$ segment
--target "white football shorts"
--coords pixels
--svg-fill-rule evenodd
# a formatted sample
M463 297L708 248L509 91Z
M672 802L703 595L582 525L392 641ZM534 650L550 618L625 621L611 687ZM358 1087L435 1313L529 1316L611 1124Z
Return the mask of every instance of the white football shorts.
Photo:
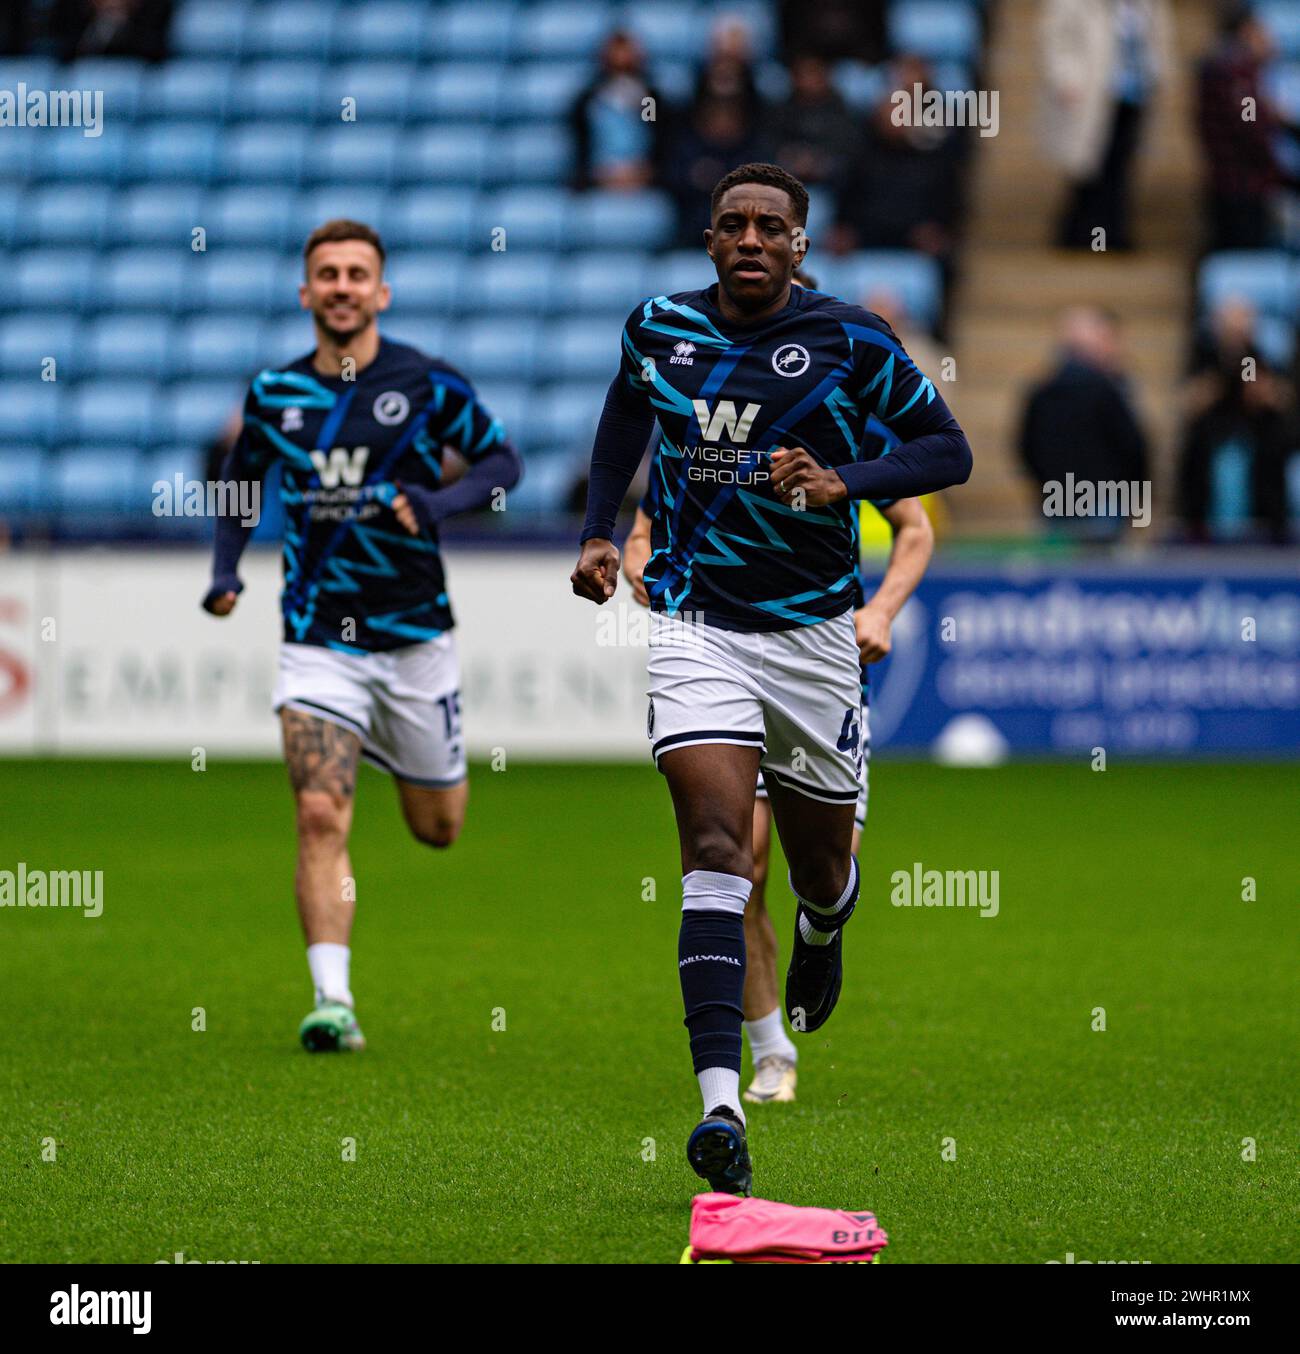
M364 758L402 781L427 788L449 788L466 780L467 765L461 726L459 661L452 634L445 633L431 640L385 652L355 653L296 643L282 643L274 701L275 711L288 707L347 728L361 738Z
M859 780L859 792L855 810L855 827L860 832L865 831L869 792L869 768L870 752L869 707L863 702L861 710L862 757ZM761 769L757 779L756 798L764 800L768 797Z
M753 745L761 750L761 773L783 787L828 803L857 803L862 752L860 661L851 612L832 619L779 632L747 633L673 620L660 613L652 613L648 673L649 707L647 729L656 763L671 749L698 744Z

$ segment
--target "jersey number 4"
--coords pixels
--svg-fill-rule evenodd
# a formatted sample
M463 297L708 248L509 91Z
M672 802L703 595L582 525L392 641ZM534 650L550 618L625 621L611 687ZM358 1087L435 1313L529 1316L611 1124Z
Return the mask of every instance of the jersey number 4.
M860 741L860 711L850 707L845 714L841 731L837 740L837 749L842 752L850 753L856 757L858 753Z

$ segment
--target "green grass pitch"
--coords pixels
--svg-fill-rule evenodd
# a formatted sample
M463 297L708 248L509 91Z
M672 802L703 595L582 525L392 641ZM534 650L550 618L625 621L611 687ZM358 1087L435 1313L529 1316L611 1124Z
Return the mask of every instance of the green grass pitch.
M680 874L666 788L650 766L474 768L468 830L453 851L437 854L405 837L391 786L370 770L361 776L353 851L359 903L352 976L370 1049L360 1056L307 1056L294 1038L311 997L292 898L291 804L279 765L17 761L1 765L0 868L103 869L104 915L0 909L0 989L7 1073L0 1084L0 1259L7 1261L262 1261L676 1261L686 1241L689 1199L701 1186L684 1161L684 1138L698 1115L675 974ZM873 769L862 904L848 934L845 994L831 1023L803 1041L799 1103L749 1109L757 1193L793 1202L874 1209L893 1239L884 1261L1291 1261L1300 1218L1294 1095L1299 1034L1294 767L1021 764L996 771L956 771L882 760ZM889 874L916 861L929 867L1000 870L1000 915L891 906ZM791 906L784 885L771 891L784 949L789 944ZM1245 876L1257 880L1257 901L1241 900Z

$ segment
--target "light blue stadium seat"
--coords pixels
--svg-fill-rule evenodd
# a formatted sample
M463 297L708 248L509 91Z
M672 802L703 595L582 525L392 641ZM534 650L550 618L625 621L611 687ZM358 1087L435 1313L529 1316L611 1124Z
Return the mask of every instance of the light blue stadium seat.
M462 287L463 262L458 256L425 250L413 250L390 255L386 274L391 285L395 303L405 309L448 313L453 307Z
M18 306L40 309L72 309L84 305L89 293L92 274L97 271L96 258L91 252L79 249L31 249L19 253L12 275L13 299Z
M148 68L143 62L113 57L81 60L59 70L58 88L102 93L103 126L133 122L139 111Z
M491 415L501 423L507 435L518 449L525 450L531 445L530 432L532 402L530 388L526 383L503 380L479 380L470 372L478 398ZM455 365L456 359L454 353L447 353L445 357Z
M286 247L293 243L290 227L295 205L295 193L268 183L257 188L232 185L214 192L203 205L200 222L206 228L208 250L229 246L255 246L274 249Z
M19 184L0 181L0 249L6 249L26 238L28 231L26 213L24 202L26 195L24 188Z
M564 183L570 178L572 170L572 139L566 126L554 123L533 126L525 125L500 130L494 136L486 163L487 179L490 184L518 183Z
M420 0L368 0L365 4L344 11L334 30L334 46L336 59L404 60L420 53L424 44L429 7Z
M184 484L207 481L206 457L202 445L192 443L164 447L142 452L128 459L130 513L137 518L147 514L149 530L165 538L181 538L210 541L213 533L213 521L208 515L191 517L179 512L154 516L152 509L159 496L155 486L166 485L168 497L161 500L164 504L175 501L175 475L181 475Z
M116 197L114 211L106 224L112 242L122 244L162 244L185 249L190 247L194 227L207 225L202 210L206 189L195 182L169 184L140 184L121 190Z
M211 57L229 61L237 59L241 50L249 13L254 6L246 0L187 0L177 8L171 32L173 46L179 54L196 57Z
M1255 342L1264 361L1283 371L1289 370L1294 359L1297 343L1297 335L1294 322L1281 316L1265 315L1257 317L1254 334Z
M537 326L530 321L515 320L508 324L502 324L499 318L479 319L468 317L453 330L455 353L450 360L465 370L472 380L502 380L531 381L539 355Z
M36 136L8 134L0 137L0 180L14 184L19 184L26 180L30 173L38 139ZM3 129L8 132L15 129Z
M121 443L141 446L148 440L156 403L156 388L152 381L114 379L80 381L62 403L59 431L60 441L81 445L96 443Z
M533 62L513 69L501 90L500 113L503 118L533 122L566 117L576 97L592 76L594 67L586 63L549 63Z
M151 69L146 78L142 94L142 111L154 119L173 119L219 121L227 117L236 80L242 81L243 75L236 76L236 67L218 60L177 58Z
M449 342L459 345L456 326L446 318L434 315L413 313L406 306L399 306L384 316L381 322L383 333L389 338L412 346L433 357L441 357Z
M247 388L238 381L208 380L183 382L170 387L162 397L160 414L155 424L155 432L164 440L201 446L215 438L235 410L241 409Z
M564 260L557 272L557 284L552 303L567 311L609 313L617 316L620 324L635 304L646 296L652 279L658 279L660 261L645 254L630 252L615 253L603 252L599 254L580 254Z
M598 381L603 376L608 383L617 373L621 356L620 321L599 325L585 318L555 322L546 327L541 347L544 358L544 375L549 379L567 381Z
M21 244L65 245L96 245L101 241L103 230L110 216L109 205L112 200L112 189L100 184L60 184L34 189L28 194L18 226Z
M377 122L400 122L407 117L414 83L417 76L416 67L395 60L354 63L329 69L319 88L317 113L325 123L340 124L345 107L351 110L357 125L368 125ZM348 106L343 103L345 98L353 100Z
M307 157L309 132L305 127L255 123L226 129L222 145L221 168L225 177L234 182L274 182L281 185L295 186L302 176Z
M44 358L55 357L57 365L56 371L61 378L67 375L76 376L77 359L83 356L79 340L81 316L73 312L46 312L39 314L12 314L0 320L0 369L14 379L35 379L39 377Z
M551 288L554 260L549 254L524 252L510 249L503 252L476 255L462 268L464 283L461 302L471 316L488 312L500 314L539 315L548 307Z
M263 120L270 123L306 125L312 121L329 68L307 60L284 61L271 59L261 61L241 69L233 89L230 107L231 116L250 121Z
M35 445L20 446L0 446L0 521L7 517L21 517L42 511L47 501L48 474L44 449Z
M887 69L884 65L872 66L862 62L846 60L837 63L833 70L833 82L840 95L856 110L861 113L874 108L886 94L889 82Z
M52 129L36 142L30 169L34 175L47 179L74 180L80 183L102 182L110 184L116 183L122 175L127 156L127 149L133 140L131 125L106 123L102 136L89 137L74 129Z
M413 247L448 246L456 250L464 249L469 239L474 219L475 199L473 193L461 188L446 188L411 189L397 197L389 223L390 247ZM448 259L448 266L456 266L455 261Z
M1300 59L1300 7L1291 0L1259 0L1253 7L1273 34L1280 52L1287 59Z
M505 78L502 66L485 63L463 63L451 62L422 68L412 87L410 113L412 119L450 121L489 121L496 116Z
M334 30L337 7L333 0L274 0L272 4L260 5L252 11L243 40L244 56L262 59L324 59L328 57ZM350 27L350 15L342 19L343 28Z
M536 423L535 444L568 448L584 448L589 451L608 388L609 379L547 387L533 402Z
M0 89L16 90L17 85L24 82L29 89L40 89L61 88L56 73L62 69L47 57L30 55L26 56L0 56Z
M491 247L499 227L505 230L503 255L514 250L554 250L562 247L571 228L570 194L551 186L505 190L481 196L477 205L473 244L477 248Z
M423 185L455 184L473 186L484 181L489 153L490 139L487 127L452 124L431 124L408 134L404 143L400 167L402 174L412 182Z
M27 442L46 444L51 440L56 428L61 408L66 399L64 383L26 379L6 382L5 396L0 402L0 442Z
M400 145L399 139L389 127L353 123L321 128L312 140L306 163L306 176L312 181L330 183L344 182L363 183L382 187L391 182L396 172Z
M171 368L175 374L199 378L250 379L271 357L264 347L264 326L253 315L240 322L229 322L225 317L198 314L179 322L174 332L170 357Z
M974 7L959 0L909 0L906 4L891 4L888 13L888 34L894 49L900 52L918 54L933 60L955 60L972 63L977 56L980 40L979 19Z
M159 379L168 376L173 365L169 317L151 312L104 314L87 324L82 340L85 350L81 358L87 377L135 376Z
M596 190L574 197L566 228L566 242L572 247L580 246L601 249L625 249L629 247L656 249L668 244L675 230L675 212L667 194L653 191L622 193Z
M809 208L806 228L810 241L817 243L824 239L835 221L835 205L833 193L828 189L820 187L809 188Z
M1267 69L1265 77L1268 95L1286 120L1293 123L1300 120L1300 62L1272 63Z
M575 485L585 472L588 456L581 448L569 447L546 448L530 447L526 461L526 472L521 483L509 493L509 506L513 513L559 513L567 510L568 501Z
M576 0L542 0L537 4L522 10L519 17L519 49L535 58L546 60L583 59L594 60L601 41L613 25L613 16L609 7L603 4L580 3Z
M106 265L95 273L95 305L105 309L134 309L153 308L162 311L173 311L198 304L195 288L202 274L200 261L206 256L192 253L186 248L141 248L120 250L109 256Z
M853 304L860 304L872 291L881 290L896 296L914 321L930 329L938 322L942 301L942 274L938 263L930 256L906 250L890 251L865 251L839 259L822 259L812 262L812 270L817 276L822 290Z
M249 373L250 377L265 367L283 367L314 350L315 342L311 318L307 313L299 311L291 315L286 313L268 322L262 330L259 355Z
M636 3L625 4L618 18L619 24L631 30L639 39L648 57L653 61L662 59L695 63L699 61L706 47L709 32L707 10L699 10L691 0L658 0L653 4ZM730 8L725 4L718 7L721 13Z
M1208 256L1199 267L1197 294L1200 307L1208 312L1229 298L1241 297L1251 301L1260 313L1292 318L1297 306L1297 279L1296 270L1289 256L1281 251L1224 251Z
M196 256L197 263L191 270L193 294L189 308L197 310L215 309L263 312L294 297L302 272L296 261L269 250L211 248L205 255Z
M651 63L651 80L661 95L671 103L689 104L693 94L696 78L696 70L693 63L684 61L675 62L665 61L655 61Z
M160 180L208 180L214 175L217 163L220 131L215 124L206 123L182 124L163 122L138 128L127 151L123 174L141 183L154 183Z
M443 59L480 60L503 60L512 49L517 12L517 5L493 0L458 0L444 7L440 7L431 17L424 50Z
M75 446L61 449L50 461L51 492L59 517L68 519L95 518L102 525L103 516L149 513L153 495L143 492L134 479L133 472L135 458L129 448L106 444L95 446Z
M326 221L342 217L367 223L378 231L386 247L390 247L390 236L394 213L394 202L390 195L363 184L329 184L302 192L295 200L290 220L290 245L299 249L313 229Z
M717 274L709 258L702 248L673 251L654 260L646 270L645 287L647 295L672 295L680 292L706 289L717 281Z

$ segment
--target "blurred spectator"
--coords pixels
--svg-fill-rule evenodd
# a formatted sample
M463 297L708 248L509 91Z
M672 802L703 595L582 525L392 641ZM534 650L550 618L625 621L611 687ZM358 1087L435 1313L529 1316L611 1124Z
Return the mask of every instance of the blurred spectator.
M1234 7L1223 19L1219 41L1199 70L1197 112L1198 128L1206 163L1210 217L1210 249L1259 248L1270 244L1274 232L1278 194L1285 177L1278 156L1276 141L1281 125L1263 90L1263 70L1275 53L1271 33L1247 6ZM1254 118L1243 117L1246 99L1253 100Z
M1049 156L1064 170L1072 185L1059 232L1059 243L1066 248L1092 248L1095 229L1105 230L1105 249L1131 249L1129 193L1132 161L1140 139L1143 118L1170 69L1172 46L1171 16L1166 0L1045 0L1041 33L1045 86L1044 143Z
M644 53L633 35L621 30L610 33L600 50L598 74L577 96L569 115L575 146L575 187L582 189L593 187L632 191L656 185L660 178L662 151L665 138L664 121L670 111L646 76Z
M1215 310L1208 328L1197 335L1183 396L1187 420L1178 478L1180 512L1190 536L1196 541L1236 541L1252 539L1284 544L1288 538L1286 464L1297 443L1293 384L1265 362L1256 343L1256 313L1248 301L1230 297Z
M859 122L831 82L830 66L822 57L804 54L795 56L790 65L791 95L770 111L764 139L775 161L810 187L824 187L838 193L846 183L848 168L861 136Z
M933 380L939 379L943 358L940 348L931 335L915 321L898 295L886 288L876 288L868 293L861 302L865 309L878 315L887 322L918 369Z
M59 59L64 62L93 57L124 57L156 62L164 60L168 53L167 39L174 6L172 0L56 0L50 19L50 27L56 43Z
M910 248L929 254L941 263L947 280L950 276L960 198L960 164L962 149L957 130L949 127L899 125L894 118L895 107L887 97L874 110L836 201L836 220L829 243L833 253L866 248ZM889 88L911 91L917 83L926 91L934 85L927 63L917 57L905 56L896 61Z
M713 187L722 176L736 166L763 158L751 124L745 116L743 104L735 100L718 98L697 101L674 145L669 172L669 185L676 200L679 243L685 247L701 245L703 230L710 226L710 203Z
M697 76L692 102L693 111L706 102L724 101L730 104L744 121L747 135L753 134L763 113L763 105L754 72L751 33L746 24L739 19L729 18L718 21L712 32L708 54Z
M886 20L887 0L807 0L780 0L780 29L785 60L791 65L796 55L811 54L828 61L855 60L870 65L878 64L886 56Z
M1062 351L1054 373L1031 390L1022 419L1018 448L1025 468L1038 485L1064 484L1069 473L1076 483L1147 482L1147 439L1135 413L1125 382L1119 318L1101 307L1079 305L1066 312L1062 324ZM1127 523L1122 519L1060 517L1050 519L1055 527L1081 536L1106 537L1117 535Z

